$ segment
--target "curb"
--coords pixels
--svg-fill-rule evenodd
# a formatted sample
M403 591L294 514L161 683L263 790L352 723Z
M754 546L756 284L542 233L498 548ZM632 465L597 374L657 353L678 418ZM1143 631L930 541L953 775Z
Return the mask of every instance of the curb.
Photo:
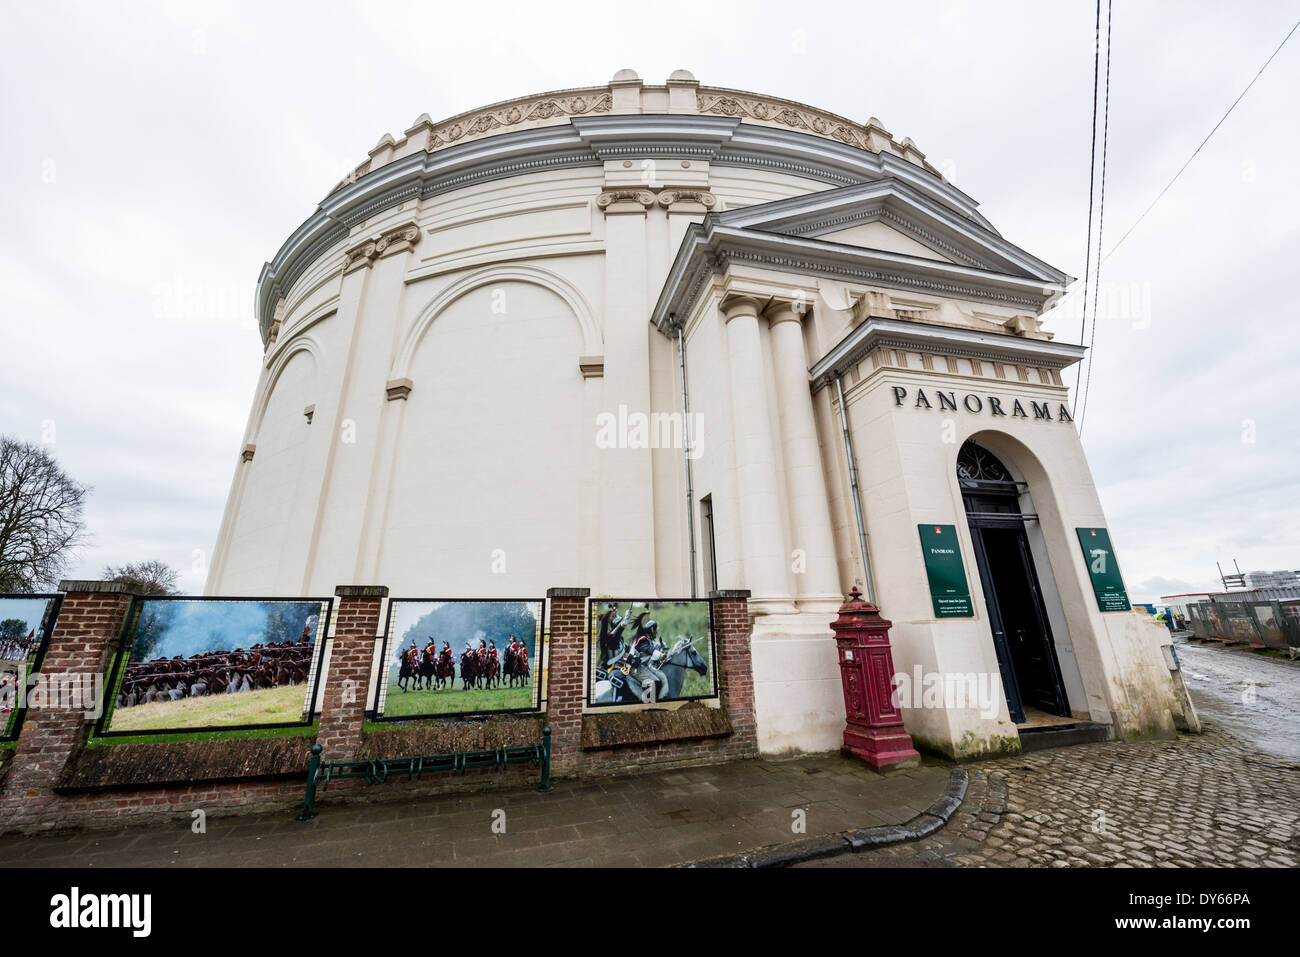
M969 777L965 769L953 768L946 792L924 812L899 825L889 825L858 829L756 849L732 855L726 855L675 865L680 868L766 868L781 867L806 861L916 840L927 836L942 828L961 805L966 795Z

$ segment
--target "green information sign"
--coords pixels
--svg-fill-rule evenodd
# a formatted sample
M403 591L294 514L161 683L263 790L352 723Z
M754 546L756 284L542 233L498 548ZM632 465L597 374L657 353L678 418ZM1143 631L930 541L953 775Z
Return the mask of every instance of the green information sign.
M1086 565L1088 569L1099 609L1104 612L1130 610L1131 606L1106 528L1076 528Z
M919 532L935 617L972 617L974 612L955 527L951 525L918 525Z

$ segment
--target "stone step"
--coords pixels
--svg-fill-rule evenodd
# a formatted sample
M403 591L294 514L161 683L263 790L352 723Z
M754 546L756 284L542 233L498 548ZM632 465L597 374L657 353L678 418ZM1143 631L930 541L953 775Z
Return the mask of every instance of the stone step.
M1105 741L1111 738L1111 728L1107 725L1084 721L1068 724L1018 729L1023 752Z

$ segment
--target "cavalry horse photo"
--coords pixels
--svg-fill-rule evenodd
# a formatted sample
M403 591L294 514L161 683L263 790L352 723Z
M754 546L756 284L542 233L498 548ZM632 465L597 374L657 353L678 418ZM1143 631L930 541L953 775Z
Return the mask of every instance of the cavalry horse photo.
M417 667L412 658L405 653L401 653L400 657L398 687L403 691L411 690L407 687L408 683L418 682L419 677Z
M600 705L623 704L637 704L678 699L685 681L688 670L704 676L708 670L707 662L693 644L703 638L692 639L679 635L671 648L665 648L661 641L656 640L663 653L663 663L657 666L663 677L663 681L652 680L644 684L638 677L617 670L611 671L606 678L596 681L593 703ZM651 688L651 681L657 686Z
M463 690L480 687L481 679L479 658L475 652L467 648L460 656L460 670Z
M531 670L525 647L525 654L520 654L513 652L507 647L504 658L503 667L503 674L506 680L506 687L514 687L517 681L520 687L526 687L530 683Z
M434 664L434 671L435 689L441 689L445 687L450 690L454 685L455 675L455 666L452 654L448 648L439 654Z
M456 669L454 661L449 650L437 653L426 648L415 658L407 652L401 653L399 662L398 687L403 691L410 691L451 689L454 685ZM467 662L462 657L462 673L464 674Z

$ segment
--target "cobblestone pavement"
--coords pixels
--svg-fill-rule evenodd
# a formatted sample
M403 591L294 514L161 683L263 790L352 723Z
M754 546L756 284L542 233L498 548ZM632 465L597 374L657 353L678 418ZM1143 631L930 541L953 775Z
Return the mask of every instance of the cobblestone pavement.
M943 830L924 840L797 865L803 867L1004 867L1008 866L1221 867L1241 866L1294 867L1300 862L1300 768L1263 755L1221 729L1212 728L1206 734L1170 740L1089 744L967 765L970 780L966 801Z
M755 760L583 782L559 782L554 792L520 789L391 801L378 804L342 804L328 790L318 799L319 817L303 824L293 819L295 811L231 816L209 813L206 834L193 834L188 813L174 820L113 830L81 830L0 838L0 867L25 866L349 866L664 866L842 830L904 823L925 811L944 794L950 779L950 768L937 762L883 778L859 761L833 754L778 762Z

